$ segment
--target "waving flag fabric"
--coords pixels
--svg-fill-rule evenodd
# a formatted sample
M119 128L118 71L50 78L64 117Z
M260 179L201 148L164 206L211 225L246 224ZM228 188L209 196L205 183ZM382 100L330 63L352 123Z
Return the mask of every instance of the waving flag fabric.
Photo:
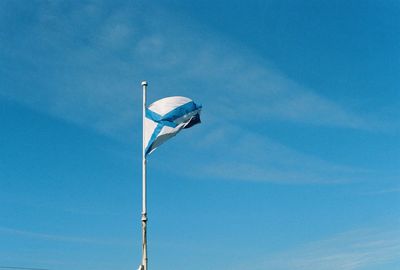
M201 107L188 98L179 96L169 97L158 100L149 106L146 110L146 115L144 119L144 138L143 142L145 147L145 154L146 156L156 149L160 145L183 129L192 127L194 125L200 123L200 115Z

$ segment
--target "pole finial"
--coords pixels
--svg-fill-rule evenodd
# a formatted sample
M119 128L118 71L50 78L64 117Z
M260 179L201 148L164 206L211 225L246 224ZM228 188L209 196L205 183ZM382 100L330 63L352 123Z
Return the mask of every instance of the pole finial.
M143 86L147 86L148 85L147 81L142 81L141 85Z

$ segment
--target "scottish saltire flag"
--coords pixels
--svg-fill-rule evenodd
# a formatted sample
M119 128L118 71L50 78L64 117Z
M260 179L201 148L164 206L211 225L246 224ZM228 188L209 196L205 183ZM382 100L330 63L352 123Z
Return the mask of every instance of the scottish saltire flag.
M200 115L201 107L188 98L179 96L174 96L161 99L151 104L146 110L146 114L144 120L144 136L143 141L145 149L145 154L146 156L156 149L160 145L175 135L183 129L189 128L196 124L200 123Z

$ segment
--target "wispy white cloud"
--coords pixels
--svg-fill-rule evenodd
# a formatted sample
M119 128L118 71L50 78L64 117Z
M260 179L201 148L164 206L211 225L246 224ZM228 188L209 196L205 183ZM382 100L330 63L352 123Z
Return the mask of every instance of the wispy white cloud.
M213 163L205 162L197 169L211 176L229 179L296 183L335 182L353 181L362 177L363 172L336 165L299 153L256 133L257 126L276 120L325 126L360 129L371 129L376 125L347 108L290 79L260 56L212 33L197 31L196 22L187 21L183 23L164 10L153 10L153 17L144 17L136 4L111 8L103 4L80 4L79 8L67 7L57 2L43 2L35 8L25 10L20 5L15 12L29 12L31 21L8 33L15 36L0 45L2 50L1 56L8 61L0 69L0 74L4 78L0 94L36 109L123 140L130 140L141 118L139 81L144 78L150 81L149 100L169 95L185 95L204 103L204 119L222 128L207 136L212 149L223 149L223 155L215 152ZM248 126L255 126L254 131L238 128L244 123ZM3 23L10 25L11 17L2 17Z
M372 171L339 165L299 152L269 138L251 131L227 124L219 125L214 129L210 123L207 134L203 135L204 130L194 131L190 134L190 139L186 139L189 135L182 135L179 139L185 142L185 148L190 144L202 162L190 162L181 173L186 174L191 177L200 177L231 180L239 180L259 182L289 183L294 184L314 183L323 184L358 182L370 179ZM182 154L183 150L178 143L159 151L167 151L175 164L186 164L186 157ZM161 162L154 167L172 170L171 165L164 167L165 163ZM171 152L169 147L173 147L175 151Z
M57 3L43 3L33 10L31 25L21 25L23 34L17 34L14 39L2 45L3 53L29 67L20 72L7 70L9 64L2 69L2 76L9 76L11 80L20 75L33 82L34 90L26 85L10 84L1 87L1 93L33 107L77 123L90 126L100 131L112 134L130 127L136 111L132 108L135 101L139 100L138 83L143 78L157 78L155 85L159 94L150 96L161 96L165 93L186 93L197 96L205 103L210 113L218 115L222 112L229 120L258 122L276 119L320 125L367 129L371 124L364 118L292 80L274 68L259 56L213 34L193 31L196 27L194 22L177 22L168 12L159 10L156 14L157 21L144 17L135 6L114 8L108 13L102 5L80 4L80 9L60 7Z
M400 263L400 233L399 229L391 230L363 229L365 230L358 230L342 233L321 241L317 241L290 251L284 252L267 257L263 263L254 269L299 270L313 269L318 270L349 270L366 269L372 267L376 269L383 265L393 263Z
M90 243L94 244L98 243L97 241L90 239L78 237L68 236L55 235L44 233L40 233L22 230L10 228L2 227L0 227L0 233L32 238L35 238L45 240L60 241L65 242L86 243Z
M112 240L101 240L93 239L82 237L71 236L52 234L38 232L34 232L30 231L4 227L0 227L0 233L10 235L22 237L27 238L44 240L49 241L68 242L73 243L94 244L98 245L99 244L110 244L114 245L117 244L121 245L123 243Z
M381 195L395 193L400 193L400 187L393 187L391 188L382 189L366 192L363 194L367 195Z

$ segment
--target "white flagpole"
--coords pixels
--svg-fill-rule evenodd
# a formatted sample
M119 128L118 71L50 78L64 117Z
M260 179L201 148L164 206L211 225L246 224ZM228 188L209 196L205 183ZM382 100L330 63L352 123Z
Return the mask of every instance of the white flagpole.
M146 189L146 167L145 146L143 142L144 140L145 129L144 120L146 112L146 95L147 85L148 85L146 81L142 81L141 85L143 89L143 113L142 117L143 117L142 121L143 125L143 133L142 142L143 146L142 153L142 216L141 220L142 222L142 263L139 269L142 270L148 270L147 244L147 222Z

